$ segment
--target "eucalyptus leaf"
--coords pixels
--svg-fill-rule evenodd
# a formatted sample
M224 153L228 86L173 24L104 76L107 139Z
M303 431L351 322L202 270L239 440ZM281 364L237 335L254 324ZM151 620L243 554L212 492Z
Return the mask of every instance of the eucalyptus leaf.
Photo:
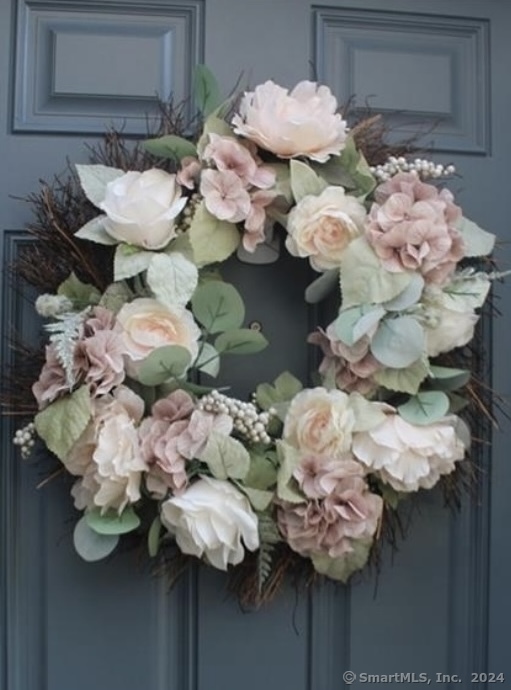
M466 385L469 381L471 377L471 372L463 369L432 365L430 368L430 375L431 385L436 389L438 389L450 391L458 389Z
M364 304L381 304L394 298L405 290L411 280L411 274L406 272L394 273L387 271L364 237L359 237L351 242L346 249L341 260L341 287L344 308Z
M294 199L297 203L307 196L319 196L328 186L326 182L307 164L292 158L290 162L290 184Z
M388 318L381 322L370 343L370 350L374 357L384 366L396 369L405 369L419 359L424 352L425 342L424 330L415 318L407 315L395 318Z
M73 271L67 279L60 284L57 290L57 294L64 296L71 300L76 308L81 309L85 308L86 306L98 304L101 299L101 293L96 287L88 283L82 282Z
M144 250L129 244L121 243L117 247L114 258L114 280L117 282L133 277L147 270L155 254L154 252Z
M197 151L196 146L191 142L183 138L176 135L166 135L161 137L147 140L143 142L144 149L153 155L162 158L168 158L179 161L186 157L197 157Z
M202 201L196 209L188 233L189 240L193 251L194 261L198 266L224 261L235 252L240 243L240 234L235 224L219 220L208 212Z
M262 333L248 328L237 329L226 331L218 336L215 341L215 347L217 351L223 354L234 354L238 355L253 354L261 351L267 347L268 341Z
M222 102L220 90L218 83L214 75L209 68L204 65L196 65L194 72L194 90L195 102L200 112L206 117L212 113Z
M314 567L317 572L332 579L340 581L346 584L353 573L362 569L367 563L372 545L372 540L364 539L352 539L351 544L353 550L337 558L333 558L323 553L310 555Z
M186 348L176 345L170 345L155 349L143 360L139 364L136 376L137 380L144 385L149 386L156 386L172 378L177 378L183 375L188 368L191 362L191 354Z
M76 165L76 168L81 186L88 199L97 207L103 202L105 198L107 185L125 174L123 170L98 164L92 165Z
M79 239L91 241L101 245L112 246L120 243L107 232L104 226L104 222L107 217L106 215L99 215L88 222L84 225L75 233L75 237L79 238Z
M440 391L423 391L412 397L408 401L397 408L400 416L411 424L420 425L429 425L439 420L445 416L449 410L449 399L447 395Z
M463 239L465 257L476 257L490 255L495 246L496 236L482 229L474 222L463 216L458 225L458 227Z
M306 288L305 295L305 301L310 304L318 303L328 296L339 284L339 268L327 270L317 278Z
M205 328L208 333L216 333L232 329L236 329L242 324L245 317L245 309L243 301L239 293L234 286L222 281L208 281L197 288L192 298L192 310L195 317Z
M89 562L99 561L105 558L113 552L119 541L119 535L107 535L99 534L90 527L87 522L85 514L75 525L73 536L73 540L75 549L82 559Z
M201 351L194 365L195 368L213 377L217 377L220 369L220 359L218 351L209 343L203 343Z
M420 359L407 368L403 369L385 368L378 371L373 374L373 378L378 384L391 391L407 393L413 395L417 393L422 383L429 373L429 369L427 360Z
M152 522L148 531L147 541L148 553L151 558L153 558L157 556L159 549L160 541L160 537L162 525L159 516L156 516Z
M159 253L152 256L147 272L147 282L156 299L167 307L184 306L189 302L198 284L198 270L195 265L181 254L173 252L174 253Z
M132 506L127 506L120 515L112 509L103 514L100 509L94 509L85 513L85 518L87 523L90 528L99 534L106 535L119 535L128 533L133 531L139 527L141 523L140 519L134 510Z
M353 336L354 342L358 342L363 337L369 334L385 315L385 309L380 306L369 307L360 318L355 325L353 329Z
M227 436L218 432L212 431L209 436L207 443L203 451L199 454L199 459L207 464L212 474L216 479L225 480L229 478L242 480L247 476L250 466L250 456L248 451L242 443L230 436Z
M91 416L91 405L90 394L87 386L82 386L71 394L56 400L37 414L34 420L37 433L45 443L49 450L55 454L60 460L64 461L74 445L87 426Z

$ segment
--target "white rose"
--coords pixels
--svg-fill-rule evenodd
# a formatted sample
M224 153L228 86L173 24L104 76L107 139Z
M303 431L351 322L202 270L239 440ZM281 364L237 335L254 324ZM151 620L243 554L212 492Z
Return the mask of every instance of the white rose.
M305 389L294 397L289 408L285 419L283 435L284 440L302 452L308 452L318 455L324 455L332 458L339 457L346 453L351 448L352 433L355 423L355 415L353 410L350 406L350 397L345 393L338 390L328 390L318 387L313 389Z
M161 505L161 519L163 524L175 537L178 545L182 552L199 558L205 556L208 562L218 569L226 570L228 564L237 565L243 560L245 553L242 541L248 550L254 551L259 547L258 520L247 498L229 482L203 477L194 483L181 495L167 500Z
M343 187L328 187L318 196L306 196L289 212L287 230L286 247L293 256L310 257L310 263L315 270L322 271L339 267L344 251L351 241L362 234L366 213L364 206L356 198L346 195Z
M281 158L290 158L303 155L319 162L326 162L331 155L338 155L345 146L346 134L346 123L337 112L337 102L329 88L309 81L301 81L291 92L279 86L272 81L267 81L252 92L245 93L240 105L239 114L235 115L232 121L235 133L247 138Z
M455 462L464 459L466 447L458 432L462 432L460 419L454 415L447 416L432 424L421 426L411 424L396 414L389 414L384 422L371 431L354 434L352 452L371 472L376 472L384 482L388 483L397 491L416 491L420 488L432 488L442 475L451 473L455 468Z
M174 221L183 209L187 201L186 197L181 196L181 189L176 182L176 176L157 169L151 169L141 173L131 171L107 184L105 198L99 206L107 216L104 223L105 230L116 240L151 250L160 249L176 236Z
M124 305L117 315L117 319L123 330L123 340L129 358L134 362L142 360L157 348L169 345L178 345L189 350L193 361L198 353L198 340L201 335L201 331L195 322L192 313L183 307L168 308L156 300L149 298L138 298Z

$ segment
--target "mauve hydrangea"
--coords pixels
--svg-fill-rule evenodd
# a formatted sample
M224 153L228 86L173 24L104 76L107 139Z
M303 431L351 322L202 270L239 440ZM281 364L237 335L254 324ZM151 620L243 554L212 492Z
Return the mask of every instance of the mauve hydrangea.
M368 219L367 230L367 238L386 269L392 272L410 271L419 271L429 283L442 283L453 273L457 264L464 256L464 247L462 236L455 226L461 217L461 209L454 204L452 194L446 189L439 190L432 185L424 183L411 173L400 173L377 188Z

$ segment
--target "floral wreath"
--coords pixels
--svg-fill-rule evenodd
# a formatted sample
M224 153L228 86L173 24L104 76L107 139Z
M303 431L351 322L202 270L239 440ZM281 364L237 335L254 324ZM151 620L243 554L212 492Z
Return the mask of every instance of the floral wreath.
M87 561L103 559L116 548L123 534L143 535L151 559L173 552L195 557L220 570L255 561L250 577L260 597L289 562L343 582L364 567L385 535L382 522L405 496L430 489L453 473L467 455L472 437L468 425L458 414L465 401L460 392L472 377L449 353L469 344L494 275L473 259L491 254L495 238L464 217L450 192L437 183L455 169L401 156L367 161L356 128L349 130L329 87L303 80L291 92L269 81L222 105L217 102L218 85L206 67L197 69L196 101L202 118L199 134L192 139L170 133L144 142L145 170L130 169L128 152L119 167L98 163L76 166L81 189L64 192L63 206L72 218L67 244L59 249L63 264L74 268L50 295L47 289L35 302L49 336L43 365L31 390L38 406L34 418L14 436L25 458L40 440L75 480L70 492L81 515L74 529L75 550ZM285 228L285 246L290 255L308 260L318 276L307 289L306 300L314 303L335 291L339 311L331 323L308 337L323 352L315 386L306 388L290 371L257 386L250 401L241 401L213 386L224 356L257 354L268 344L262 333L244 326L244 303L236 287L223 281L218 267L241 246L249 254L269 244L275 224ZM51 238L38 230L36 249L30 247L21 262L22 275L37 273L41 286L41 253Z

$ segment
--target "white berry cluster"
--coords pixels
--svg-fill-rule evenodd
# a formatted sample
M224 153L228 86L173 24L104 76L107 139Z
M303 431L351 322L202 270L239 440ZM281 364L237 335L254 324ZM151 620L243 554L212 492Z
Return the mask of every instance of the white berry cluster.
M62 295L46 294L42 294L36 299L35 306L36 312L44 318L54 318L59 315L71 311L73 307L73 303L66 297Z
M234 431L241 436L254 443L270 443L271 439L267 432L268 424L273 413L273 409L266 412L259 412L253 403L240 401L222 394L215 390L201 398L198 408L208 412L219 414L221 413L229 415L233 419Z
M393 176L401 172L409 172L419 177L423 180L432 178L436 179L451 176L455 174L456 170L454 165L449 165L445 166L434 162L430 160L417 158L413 161L409 161L403 157L397 157L391 156L384 164L371 167L370 170L379 182L383 182L387 181Z
M202 199L201 195L197 193L193 193L190 197L184 209L177 225L177 234L183 234L189 229L196 210L198 206Z
M35 425L32 421L24 427L19 429L15 433L13 440L14 445L20 446L21 455L23 459L27 459L30 455L35 444L34 436L36 435Z

